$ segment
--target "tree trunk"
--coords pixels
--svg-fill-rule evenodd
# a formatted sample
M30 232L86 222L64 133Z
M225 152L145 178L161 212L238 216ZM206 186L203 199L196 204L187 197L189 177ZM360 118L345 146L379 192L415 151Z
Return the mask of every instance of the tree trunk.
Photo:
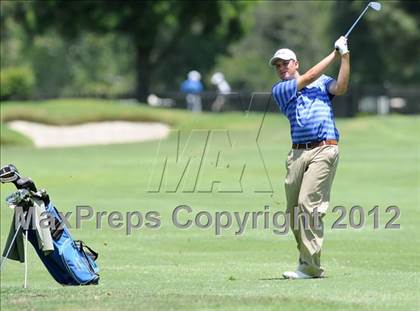
M150 51L146 50L142 47L137 46L136 49L136 99L140 102L145 103L148 95L149 95L150 81L151 68L149 54L150 56Z

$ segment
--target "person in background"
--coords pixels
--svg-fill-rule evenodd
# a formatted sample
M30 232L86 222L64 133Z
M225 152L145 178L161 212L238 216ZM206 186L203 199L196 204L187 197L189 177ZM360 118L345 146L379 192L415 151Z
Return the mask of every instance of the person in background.
M184 81L181 85L181 91L187 94L186 95L187 109L194 112L202 112L202 106L200 93L203 91L203 85L201 82L201 75L198 71L194 70L188 73L188 79Z
M224 75L220 72L215 72L211 78L211 83L217 87L218 91L218 95L216 99L213 103L211 108L213 112L218 112L222 111L226 102L226 96L231 93L231 88L227 81L225 79Z

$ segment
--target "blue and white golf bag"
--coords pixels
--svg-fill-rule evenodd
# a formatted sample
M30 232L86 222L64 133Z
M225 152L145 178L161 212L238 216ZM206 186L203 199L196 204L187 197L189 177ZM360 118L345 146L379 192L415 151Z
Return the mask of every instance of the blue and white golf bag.
M56 226L61 228L53 232L53 241L54 251L47 255L44 255L43 251L39 248L35 230L28 230L28 240L34 247L39 257L53 278L59 283L65 285L81 285L98 284L99 278L99 269L95 261L99 255L81 241L79 240L73 240L68 229L63 223L54 205L50 202L46 208L46 212L54 219Z
M81 241L72 239L68 228L55 207L50 200L45 190L37 191L36 187L31 179L20 176L16 168L12 165L8 165L0 169L0 179L2 183L13 182L19 190L8 196L6 201L15 211L13 220L3 254L3 257L24 262L25 254L23 243L23 235L27 236L28 241L32 244L39 257L53 278L62 285L82 285L99 284L99 269L95 261L99 255ZM47 220L48 226L41 226L41 221Z

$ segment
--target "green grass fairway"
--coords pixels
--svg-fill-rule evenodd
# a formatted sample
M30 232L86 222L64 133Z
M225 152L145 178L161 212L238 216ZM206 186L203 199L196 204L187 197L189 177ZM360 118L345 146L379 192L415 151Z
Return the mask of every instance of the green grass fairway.
M156 120L161 119L182 130L179 146L184 147L191 129L196 129L184 156L192 155L191 166L197 168L207 133L205 129L219 129L210 136L195 191L191 191L197 175L193 169L187 170L177 192L167 192L179 179L183 168L172 165L178 143L177 133L173 132L167 140L133 144L54 149L36 149L3 125L1 154L1 164L14 163L22 173L34 178L39 188L46 188L58 209L63 212L75 211L77 205L91 205L95 211L119 211L125 216L127 212L139 211L143 214L153 210L160 214L161 227L154 230L145 226L126 235L125 228L111 229L104 217L101 230L96 230L94 221L84 222L81 229L72 229L73 237L83 240L100 254L98 261L101 271L101 280L99 286L63 287L52 279L31 247L29 253L29 289L23 289L23 264L7 261L1 276L1 310L166 310L171 309L288 310L420 310L420 255L419 248L420 168L419 117L400 116L355 118L336 120L341 136L339 165L333 188L331 207L325 221L325 237L322 260L328 276L323 279L292 281L281 279L282 272L296 267L298 253L291 233L284 235L275 235L270 215L269 227L265 229L262 216L256 229L248 226L244 234L235 236L236 224L216 237L214 223L206 230L193 225L190 229L177 229L171 221L171 214L177 205L190 205L193 211L188 219L184 213L180 219L184 221L191 219L200 211L208 211L214 218L215 212L258 212L268 205L270 214L285 209L283 182L285 171L285 159L290 147L288 122L281 114L269 114L262 123L263 114L254 113L247 116L241 113L194 115L184 111L156 110L145 107L105 105L98 102L95 115L90 105L75 104L73 113L70 108L71 103L56 104L46 103L33 107L20 103L2 104L2 121L20 118L62 124L111 119ZM362 229L331 230L331 226L339 215L330 211L338 205L347 207L362 206L367 220ZM8 234L12 211L5 204L5 197L15 190L10 184L1 185L1 250ZM169 185L159 192L147 192L155 188L160 175L152 170L162 168L163 154L168 155ZM399 207L401 229L383 229L394 213L384 212L391 204ZM379 229L373 229L373 217L366 215L375 205L379 205ZM246 165L242 178L243 192L236 192L242 166ZM212 180L221 180L222 184L214 184L213 191L208 191ZM343 223L349 224L348 212ZM75 225L74 214L70 222ZM217 160L220 168L214 169ZM270 183L274 191L270 194Z

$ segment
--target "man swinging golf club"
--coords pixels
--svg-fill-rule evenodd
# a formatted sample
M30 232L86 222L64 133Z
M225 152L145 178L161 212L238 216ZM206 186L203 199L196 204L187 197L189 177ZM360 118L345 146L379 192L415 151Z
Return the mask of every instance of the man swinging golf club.
M275 67L281 81L273 86L272 94L280 109L289 120L291 128L292 148L288 155L286 163L287 171L285 182L285 188L287 203L287 211L290 216L290 224L297 243L297 247L300 253L297 269L283 273L284 278L295 279L303 279L323 277L325 273L320 261L323 238L323 229L322 218L325 214L329 204L330 196L330 191L338 163L339 153L338 147L339 133L335 125L331 101L335 95L342 95L346 93L349 81L350 67L350 59L346 37L340 37L335 43L335 50L304 74L299 73L299 62L294 52L289 49L279 49L270 60L270 64ZM340 69L336 80L323 74L329 66L337 57L341 59Z

